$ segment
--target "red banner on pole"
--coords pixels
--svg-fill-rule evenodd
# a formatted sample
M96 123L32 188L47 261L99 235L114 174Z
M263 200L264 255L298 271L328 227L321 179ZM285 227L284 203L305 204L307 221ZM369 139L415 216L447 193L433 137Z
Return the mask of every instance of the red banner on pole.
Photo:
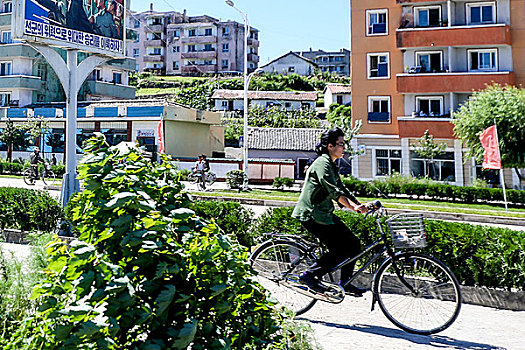
M493 125L483 131L479 138L482 145L484 149L484 159L482 165L483 169L502 169L501 162L496 125Z
M164 140L163 129L163 121L162 117L159 121L158 128L158 133L157 131L158 139L158 152L161 153L165 153L164 143L163 138Z

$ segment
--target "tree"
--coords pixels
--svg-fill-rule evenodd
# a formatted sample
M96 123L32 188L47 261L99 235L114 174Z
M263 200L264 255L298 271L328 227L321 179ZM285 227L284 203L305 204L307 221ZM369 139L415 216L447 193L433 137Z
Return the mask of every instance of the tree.
M413 149L419 156L425 159L426 176L430 177L430 167L434 162L434 158L439 155L443 153L446 147L446 143L438 143L434 141L434 137L427 129L421 138L419 139L418 146L414 146Z
M330 123L330 127L333 128L340 127L343 131L345 136L344 137L346 143L350 144L351 139L360 132L362 125L362 121L358 119L352 127L352 121L351 106L347 106L335 104L332 104L329 109L326 118ZM351 158L357 154L357 150L353 150L352 148L348 147L347 152Z
M12 161L12 155L13 149L15 144L19 144L23 142L25 138L25 133L23 129L22 129L20 125L16 125L11 119L7 119L6 123L6 127L4 128L0 134L0 142L7 144L7 161L10 162Z
M506 168L514 168L521 184L524 175L518 170L525 167L525 152L523 148L525 141L525 89L512 86L503 86L496 84L480 91L474 92L472 98L461 106L458 112L454 113L454 128L456 136L461 139L470 150L468 155L479 161L483 160L483 149L480 142L479 137L483 130L496 123L498 132L502 166Z

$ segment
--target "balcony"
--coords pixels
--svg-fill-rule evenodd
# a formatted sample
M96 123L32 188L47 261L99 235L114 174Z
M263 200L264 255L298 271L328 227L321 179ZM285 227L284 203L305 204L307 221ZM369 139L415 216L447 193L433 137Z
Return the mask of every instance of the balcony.
M216 73L217 71L217 65L198 65L196 66L193 65L189 66L183 66L181 69L181 73L186 74L191 74L210 73Z
M129 70L134 71L136 62L135 59L129 58L125 58L123 59L114 59L107 62L107 64L113 66L111 67L119 68L125 70Z
M368 122L377 123L386 123L390 122L390 113L388 112L368 112L367 118Z
M145 27L147 33L148 32L163 32L164 30L163 25L161 24L157 24L153 25L153 24Z
M144 62L163 62L164 60L164 56L162 55L154 55L150 54L143 57Z
M252 53L248 54L248 61L253 62L259 62L259 56L256 54L250 54Z
M88 93L92 95L106 96L111 97L115 97L121 99L135 99L135 88L130 86L91 80L85 82L89 91Z
M186 52L181 54L181 58L186 59L201 59L216 58L217 55L215 50L211 50L213 51L202 51L190 52Z
M0 26L6 26L11 25L11 12L7 13L4 13L0 14Z
M17 57L36 58L37 52L28 45L18 44L2 44L0 47L0 57Z
M41 78L36 76L22 75L9 75L5 76L0 76L0 89L18 89L39 90L42 88L42 83Z
M423 28L411 28L397 29L397 48L424 47L470 46L495 45L511 45L510 27L505 24L496 24L492 25L468 26L439 27Z
M472 90L477 90L484 89L486 84L490 84L494 82L503 85L515 85L515 76L513 72L454 72L450 73L445 73L403 74L397 74L397 93L438 93L461 92L472 92Z
M251 38L249 38L248 41L248 46L260 47L259 46L259 41L255 39Z
M427 129L435 138L442 139L454 139L454 133L453 128L454 126L449 118L442 118L442 119L430 117L421 117L417 118L409 117L398 117L398 126L400 138L420 138L425 132Z
M189 44L208 43L216 43L217 41L217 37L212 35L210 36L197 36L183 37L180 41L184 44Z
M396 3L399 4L404 4L419 3L426 2L424 3L433 2L442 2L445 0L433 0L435 1L429 0L396 0Z
M163 41L159 39L157 40L146 40L144 43L145 47L163 47L164 45Z

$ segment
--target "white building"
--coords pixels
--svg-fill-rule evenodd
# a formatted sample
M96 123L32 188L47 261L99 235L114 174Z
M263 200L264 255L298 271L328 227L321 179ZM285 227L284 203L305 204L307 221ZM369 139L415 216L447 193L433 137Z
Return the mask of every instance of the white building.
M328 108L332 104L347 105L351 105L351 84L342 84L328 83L325 88L323 94L324 92L324 107Z
M309 76L313 75L315 71L318 67L317 64L312 61L293 52L288 53L279 57L260 67L262 71L268 73L281 74L286 75L295 73L304 76Z
M317 92L270 91L249 91L248 94L249 103L255 105L265 107L279 106L285 110L314 109L318 97ZM214 100L214 110L219 111L235 111L244 110L244 90L216 90L212 96Z

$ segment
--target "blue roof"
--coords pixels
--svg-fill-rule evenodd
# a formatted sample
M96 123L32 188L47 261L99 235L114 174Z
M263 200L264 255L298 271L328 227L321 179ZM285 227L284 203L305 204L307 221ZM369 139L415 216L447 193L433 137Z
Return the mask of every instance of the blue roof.
M94 117L118 117L118 107L95 107L94 110Z
M56 117L56 113L57 109L55 108L35 108L34 111L34 115L46 118L52 118Z
M77 108L77 118L85 118L86 116L86 108ZM66 109L64 107L63 111L64 117L67 117Z
M162 106L144 106L140 107L128 107L127 110L127 116L130 117L158 117L162 115L163 113L164 107Z
M8 109L7 110L7 117L10 118L26 118L28 109L27 108L23 109L17 108L10 108Z

